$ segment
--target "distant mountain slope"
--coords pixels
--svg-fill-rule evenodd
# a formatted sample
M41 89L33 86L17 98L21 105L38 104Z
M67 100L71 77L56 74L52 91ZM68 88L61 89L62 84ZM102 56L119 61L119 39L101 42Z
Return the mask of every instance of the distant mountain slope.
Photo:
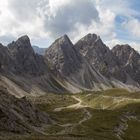
M32 48L34 49L35 53L37 53L41 55L44 55L45 53L46 48L41 48L37 46L33 45Z

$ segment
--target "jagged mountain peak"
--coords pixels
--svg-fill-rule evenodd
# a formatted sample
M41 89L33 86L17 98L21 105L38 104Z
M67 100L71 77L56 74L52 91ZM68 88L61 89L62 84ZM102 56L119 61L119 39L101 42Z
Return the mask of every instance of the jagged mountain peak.
M139 66L140 61L136 61L138 56L133 55L132 59L126 58L131 61L124 62L124 66L119 63L124 59L119 59L119 57L115 54L104 44L99 36L95 34L89 34L79 40L77 44L73 45L73 44L67 35L65 35L57 39L46 51L44 56L39 55L35 53L31 45L29 37L25 35L21 37L17 40L8 45L8 47L2 47L6 49L0 49L2 50L0 54L1 61L0 64L1 70L5 71L6 70L11 73L17 76L24 76L25 78L29 76L37 78L37 85L41 86L49 91L63 91L66 89L73 92L78 91L85 88L90 89L101 89L107 86L112 87L112 83L110 85L110 79L114 79L124 83L126 83L128 78L127 75L136 81L140 81L137 77L138 77L139 73ZM72 84L72 86L78 89L69 89L69 85L61 85L65 87L64 88L56 86L60 79L63 84L63 81ZM45 83L40 81L44 81L40 78L45 76ZM130 62L138 62L135 64ZM13 65L12 69L8 69ZM80 49L84 47L84 50ZM134 71L135 68L138 71ZM138 73L135 76L134 73ZM58 82L54 82L55 79ZM130 70L132 71L130 75Z
M128 44L121 44L123 45L118 44L112 48L112 51L118 50L131 51L136 51Z
M68 36L69 35L64 34L63 36L58 39L61 40L63 42L70 42L70 40Z
M24 35L20 37L19 36L18 40L28 42L30 42L30 37L29 39L28 35Z
M61 56L62 53L66 53L64 54L68 53L72 52L70 51L74 49L74 45L73 44L67 35L65 35L55 40L53 44L52 42L52 45L46 50L46 54L49 53L51 54L49 55L51 55L56 52L59 53L60 53Z
M3 47L3 45L4 44L0 43L0 47Z
M70 49L73 45L73 44L67 35L66 34L62 36L56 40L55 41L51 46L52 48L52 46L57 48L55 49L58 49L60 47L64 49L70 47Z
M75 46L79 51L91 65L95 67L99 72L108 78L112 77L114 76L115 78L119 76L118 75L125 75L121 72L120 71L118 66L119 64L119 62L117 58L111 51L102 41L100 37L95 34L88 34L76 43ZM122 76L121 76L121 80L123 81L126 79Z
M140 71L140 55L135 49L130 46L131 45L125 44L127 45L116 45L112 50L112 51L114 54L118 59L121 65L122 68L123 66L123 70L124 70L129 74L131 78L139 83L140 83L140 77L139 79Z
M102 82L103 86L104 85L108 84L108 82L105 82L104 78L92 67L89 64L72 43L67 36L64 35L64 36L56 40L46 51L45 57L53 67L56 71L60 73L60 75L64 76L70 83L78 85L82 88L91 88L92 90L93 86L95 89L96 87L96 83ZM100 83L97 87L99 86L99 87L101 86ZM95 82L95 86L93 83Z
M135 59L139 60L140 58L140 54L133 48L129 45L127 44L123 45L117 45L114 47L113 47L112 51L120 60L123 64L127 62L128 64L128 60L130 62L131 60L131 62Z
M114 47L113 47L112 51L119 59L123 58L124 59L123 62L129 61L127 60L134 57L140 57L139 53L133 48L129 45L127 44L123 44L125 45L117 45Z
M135 63L138 61L139 63L140 58L140 54L133 48L129 45L127 44L123 45L117 45L114 47L113 47L112 51L118 58L121 62L123 64L125 64L128 63L126 64Z
M101 42L102 44L102 41L100 37L101 36L97 36L99 35L88 33L90 34L88 34L78 41L76 44L81 43L79 42L85 43L85 44L90 46L96 44L94 43Z
M86 56L87 52L88 54L89 48L91 51L97 49L95 50L101 52L105 53L108 49L107 46L103 43L100 37L101 36L97 36L99 35L88 33L90 34L88 34L78 41L75 45L75 47L79 50L82 55Z
M31 45L29 37L26 35L23 36L19 38L15 41L11 42L13 43L8 44L8 46L9 50L13 53L19 52L24 53L26 50L27 52L27 54L33 54L34 52L34 51Z
M19 74L22 74L26 72L26 73L34 75L38 75L43 74L46 70L46 65L44 61L43 56L39 56L37 53L36 55L31 45L29 37L26 35L24 36L23 36L17 39L18 40L11 42L13 43L8 44L8 49L11 55L11 59L12 59L15 65L15 72Z
M81 39L81 40L88 41L95 41L99 36L98 35L89 33L90 34L88 34Z
M30 38L26 35L20 37L15 41L14 41L11 43L9 44L11 44L15 43L20 45L24 43L25 44L30 46L31 42L30 44Z
M76 70L76 67L79 67L81 64L81 58L82 60L80 53L78 52L77 51L71 41L68 37L69 36L65 35L61 37L56 40L46 51L45 56L52 65L54 67L55 65L55 67L58 71L66 74L67 75L71 72Z

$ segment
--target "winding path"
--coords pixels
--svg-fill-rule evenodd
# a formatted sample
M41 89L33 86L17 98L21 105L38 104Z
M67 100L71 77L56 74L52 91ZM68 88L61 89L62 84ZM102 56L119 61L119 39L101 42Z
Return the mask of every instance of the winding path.
M82 100L81 99L74 96L71 97L77 101L79 102L75 104L74 104L64 107L55 108L54 111L54 112L58 112L63 110L66 109L74 108L75 109L82 108L86 108L88 106L82 105Z
M84 115L82 119L80 120L78 121L80 122L74 123L69 123L61 125L59 126L64 127L66 128L60 132L58 133L60 134L64 134L68 132L68 133L72 132L72 131L76 126L80 125L90 119L91 119L92 115L88 109L86 108L89 106L83 105L82 104L82 100L80 98L73 96L71 97L76 100L77 102L78 100L78 103L70 105L65 107L56 108L55 107L54 112L58 112L63 110L64 109L68 109L73 108L74 109L83 108L83 113Z

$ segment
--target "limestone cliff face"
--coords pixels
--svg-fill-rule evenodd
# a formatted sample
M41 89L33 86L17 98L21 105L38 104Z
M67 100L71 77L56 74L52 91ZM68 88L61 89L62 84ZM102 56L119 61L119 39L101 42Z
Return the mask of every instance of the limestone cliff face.
M140 54L136 51L130 46L126 44L127 45L116 45L112 50L112 51L114 54L119 60L120 64L124 71L126 71L129 76L133 78L132 79L139 83L140 85Z
M22 96L21 91L26 91L22 94L28 93L26 94L30 94L37 95L44 94L47 92L62 92L62 93L67 91L63 86L59 84L57 80L55 79L55 75L51 71L48 64L42 55L36 54L33 49L31 45L30 40L28 36L23 36L11 43L6 47L1 44L0 47L0 71L0 75L1 83L6 86L11 93ZM20 91L20 93L16 93L18 92Z
M126 84L130 84L136 86L137 86L137 82L139 82L139 78L138 74L137 75L137 76L134 74L138 73L139 70L139 66L138 64L140 59L139 58L139 54L130 47L123 45L125 46L118 45L111 50L104 44L100 38L100 37L95 34L88 34L77 42L75 45L75 46L87 61L99 71L102 75L111 80L111 79L115 79ZM135 62L135 67L133 67L133 71L131 67ZM131 65L126 65L129 63ZM132 74L133 72L133 76Z
M117 58L111 51L102 41L99 36L98 36L95 34L88 34L76 43L75 46L81 53L89 63L93 66L103 75L108 78L109 78L113 77L118 79L119 80L124 81L126 80L125 73L120 69L119 64L120 63Z
M30 38L29 40L28 36L23 36L18 39L18 40L14 42L14 41L8 45L8 48L15 63L15 67L17 74L27 73L33 75L39 75L44 73L47 68L47 67L42 56L37 54L36 55L32 47L31 48Z
M11 54L7 47L6 47L1 44L0 45L0 69L1 73L3 71L9 70L10 71L14 71L14 64L15 66L13 59L12 60Z
M74 84L79 86L80 87L90 89L95 89L95 90L104 88L100 85L109 86L110 86L108 82L101 74L96 71L94 67L90 65L87 61L80 53L70 40L67 35L65 35L58 39L46 50L45 57L50 63L53 68L54 69L55 69L64 77L69 81L70 81Z
M58 71L66 76L71 75L69 74L76 72L80 67L81 69L82 63L82 57L79 53L74 47L72 43L68 37L69 36L65 35L64 36L58 39L46 50L45 57L48 59L52 66L53 67Z
M84 90L101 90L109 88L120 87L125 87L131 86L131 90L135 87L139 88L140 81L139 77L140 71L140 55L133 49L129 46L126 45L122 46L117 46L110 50L102 41L98 35L94 34L88 34L80 40L74 45L73 44L67 35L65 35L59 38L48 48L47 48L44 56L39 54L35 53L31 45L30 40L28 36L23 36L16 40L11 43L6 47L0 44L0 83L8 88L8 91L12 91L9 93L14 93L18 96L30 94L36 95L40 95L45 94L48 92L64 93L65 92L81 92Z

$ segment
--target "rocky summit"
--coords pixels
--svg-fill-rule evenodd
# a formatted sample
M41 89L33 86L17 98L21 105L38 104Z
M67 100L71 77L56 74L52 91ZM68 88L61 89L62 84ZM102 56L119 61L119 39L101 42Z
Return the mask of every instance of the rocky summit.
M140 76L139 78L140 72L140 54L136 51L130 46L126 44L127 45L116 45L112 50L112 51L114 54L118 59L120 63L120 67L122 67L124 71L126 71L127 74L134 80L139 83L140 83Z
M138 80L137 80L128 72L127 68L125 69L122 65L122 63L125 63L123 58L121 60L120 57L123 57L124 57L122 53L120 52L119 51L123 50L124 47L120 45L120 49L118 45L111 50L103 43L99 36L98 36L94 34L88 34L77 42L75 45L75 46L87 61L99 71L102 75L111 80L113 80L115 79L129 85L132 85L137 86L137 84ZM130 47L135 53L139 55L135 50ZM128 52L129 54L129 48L126 53L124 52L126 56ZM118 52L117 54L115 53L117 49L118 48ZM137 61L139 61L139 57L137 57ZM128 59L129 55L128 57L125 59ZM138 66L136 69L138 70ZM137 66L139 65L137 64L136 64Z
M55 41L46 51L45 56L48 60L52 66L53 67L58 71L63 74L67 76L77 71L77 69L81 68L82 60L82 58L78 51L76 50L74 46L70 40L67 35L65 35Z
M105 77L110 78L114 77L115 78L119 78L119 80L125 81L124 72L120 69L119 64L120 63L116 56L112 53L110 49L103 43L99 36L98 36L94 34L88 34L76 43L75 46L87 60L90 64L96 68L99 72L105 76Z
M0 63L1 65L0 69L1 73L1 83L7 87L9 91L10 92L19 96L26 93L37 94L42 94L47 91L54 92L61 92L66 91L63 87L59 86L59 88L57 87L59 84L55 79L53 75L53 72L50 72L49 67L46 61L43 56L36 53L34 51L31 45L30 40L27 36L23 36L11 43L6 47L2 45L0 47L1 51L0 53L1 53L0 57L1 57ZM18 90L14 90L17 89L18 87Z
M12 43L8 44L8 50L10 51L11 55L11 59L14 61L15 65L15 70L17 74L22 74L26 73L27 75L27 73L31 75L39 75L45 72L46 67L45 63L41 55L35 54L35 53L32 47L31 48L30 38L29 40L28 36L22 36L24 37L20 37L17 41L13 41Z
M58 39L46 50L45 57L49 62L53 68L54 69L58 72L55 73L60 73L61 76L67 81L75 87L79 89L92 90L102 89L106 87L110 86L109 82L99 73L96 71L94 67L90 65L87 61L80 53L70 40L67 35L65 35Z

